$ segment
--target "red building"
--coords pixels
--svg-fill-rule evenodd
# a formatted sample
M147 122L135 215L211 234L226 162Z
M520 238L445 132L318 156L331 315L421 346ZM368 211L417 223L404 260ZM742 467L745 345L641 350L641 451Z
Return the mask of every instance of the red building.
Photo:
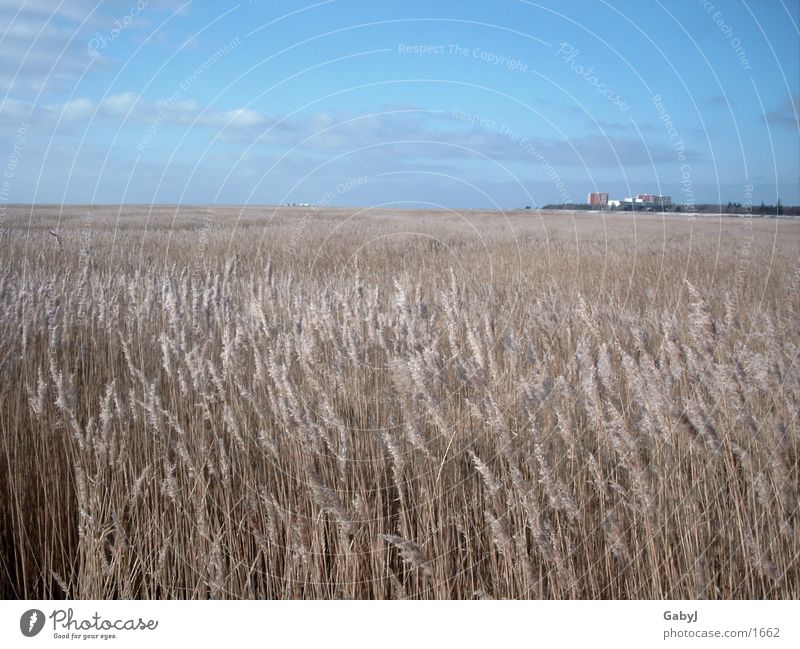
M607 192L591 192L588 196L588 205L597 205L606 206L608 203L608 196L609 196Z

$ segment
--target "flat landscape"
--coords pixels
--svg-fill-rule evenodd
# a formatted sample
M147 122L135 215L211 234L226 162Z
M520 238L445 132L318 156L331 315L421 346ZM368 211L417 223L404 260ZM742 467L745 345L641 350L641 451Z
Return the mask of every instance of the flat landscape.
M654 214L445 211L288 207L8 206L0 232L0 596L4 598L518 598L717 599L800 598L800 465L800 220Z

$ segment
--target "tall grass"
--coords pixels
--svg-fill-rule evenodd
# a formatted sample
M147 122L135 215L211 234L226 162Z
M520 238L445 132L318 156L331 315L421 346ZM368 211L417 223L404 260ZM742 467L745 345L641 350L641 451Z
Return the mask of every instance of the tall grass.
M797 222L756 221L750 244L739 220L698 222L622 217L513 217L371 214L348 221L343 214L220 210L204 222L201 210L137 215L95 210L90 218L38 208L30 223L23 210L2 234L0 290L0 596L17 598L800 598L798 483L800 385Z

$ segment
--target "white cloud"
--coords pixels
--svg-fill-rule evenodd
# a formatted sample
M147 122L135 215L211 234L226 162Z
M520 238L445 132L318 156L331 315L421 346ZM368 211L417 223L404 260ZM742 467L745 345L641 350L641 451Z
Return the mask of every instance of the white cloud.
M97 3L86 0L74 0L56 3L51 0L12 0L0 0L0 12L13 16L17 14L36 17L40 19L63 19L80 22L88 15Z
M137 0L65 0L59 3L54 0L0 0L0 94L27 95L67 90L92 64L94 69L113 64L115 41L111 40L106 48L97 48L97 34L109 39L118 21L123 23L137 5ZM154 16L172 13L185 4L187 0L148 0L147 4L134 17L124 31L131 30L131 34L121 34L119 38L130 38L136 31L149 30L156 21ZM179 15L187 15L185 9ZM95 44L94 52L89 44Z
M254 143L253 153L265 152L280 155L297 147L293 155L317 161L358 150L358 158L375 167L393 168L401 159L418 164L456 164L485 157L506 164L579 168L585 166L610 168L649 165L651 158L657 163L675 162L675 152L663 143L643 141L620 133L604 137L591 133L566 139L535 133L519 133L513 138L495 128L486 128L444 113L408 108L365 115L337 112L326 112L282 118L250 108L205 109L190 97L177 100L146 100L131 90L107 97L99 106L88 98L77 98L63 104L30 111L30 106L20 102L8 103L0 115L18 118L28 112L30 121L45 131L61 119L60 131L91 119L94 126L119 128L139 138L169 142L172 136L182 137L186 130L196 130L202 142L214 138L243 150ZM699 159L694 151L687 149L685 155L690 160Z
M242 108L232 110L223 112L220 116L222 118L223 124L233 128L252 127L263 125L266 121L266 117L260 113L254 110Z
M121 94L109 96L103 101L102 106L103 110L109 114L123 116L127 115L133 108L139 99L138 94L131 92L125 92Z
M61 81L78 77L89 63L86 47L86 39L81 35L80 26L92 11L93 5L65 2L58 11L53 11L53 3L36 2L13 3L2 1L0 5L0 25L7 26L0 33L0 92L37 93L51 87L65 87Z
M83 120L91 117L95 109L95 104L90 100L83 98L79 98L65 103L60 109L56 108L52 110L60 113L61 118L66 121L72 121Z
M169 103L168 103L163 100L159 100L155 102L155 107L160 110L169 109L178 114L194 114L199 112L201 108L197 101L193 99L187 99Z

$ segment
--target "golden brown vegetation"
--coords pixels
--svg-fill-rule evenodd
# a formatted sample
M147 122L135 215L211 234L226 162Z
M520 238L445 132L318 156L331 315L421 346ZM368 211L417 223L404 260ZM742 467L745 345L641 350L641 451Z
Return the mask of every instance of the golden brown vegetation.
M17 208L2 230L0 293L0 595L6 598L800 598L798 472L800 230L798 221L642 217L554 214L464 215L260 209L172 210Z

